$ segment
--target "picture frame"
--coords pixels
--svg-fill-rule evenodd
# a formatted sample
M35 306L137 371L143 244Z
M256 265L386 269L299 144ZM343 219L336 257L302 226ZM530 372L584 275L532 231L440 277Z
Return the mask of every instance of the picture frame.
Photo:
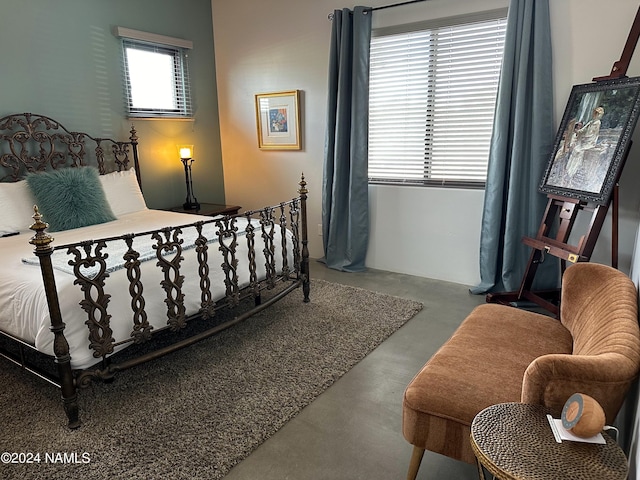
M589 203L604 205L609 203L614 186L618 182L640 111L640 77L600 81L595 83L573 86L555 141L553 150L539 188L539 192L577 199Z
M255 94L255 100L258 140L258 147L263 150L301 150L300 119L300 90L295 90L279 92Z

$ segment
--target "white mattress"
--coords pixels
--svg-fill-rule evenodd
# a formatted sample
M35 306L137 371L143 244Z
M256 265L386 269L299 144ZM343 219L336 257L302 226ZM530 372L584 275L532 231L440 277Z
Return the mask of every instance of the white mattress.
M42 352L53 356L53 335L50 331L50 321L39 266L25 264L21 259L33 256L33 246L29 244L30 234L24 233L16 236L0 238L0 329L33 345ZM176 226L203 220L201 216L154 210L146 210L125 215L113 222L68 231L51 233L55 239L53 245L61 245L89 239L96 239L152 230L168 226ZM70 344L71 362L73 368L84 368L97 362L92 350L88 350L88 329L85 323L88 315L77 305L84 296L78 285L73 284L74 276L55 269L55 276L63 319L66 325L65 336ZM128 289L129 284L125 268L110 273L105 289L111 296L107 311L111 316L111 326L116 342L129 338L132 326L131 298ZM148 321L157 328L165 326L167 317L166 294L159 284L163 277L161 270L156 265L157 260L153 259L141 264L141 277ZM185 249L182 254L185 259L179 272L186 277L183 290L187 315L198 312L200 302L200 292L195 249ZM217 241L209 247L211 288L214 299L223 298L225 291L222 268L214 268L222 263ZM248 265L245 236L239 236L237 257L240 284L248 282ZM263 248L258 230L256 230L256 247L258 275L264 276ZM274 243L278 252L281 241L279 228L275 228ZM239 232L243 231L246 221L241 217L238 222ZM281 256L276 253L277 269L281 268ZM291 248L289 248L289 265L292 265ZM257 220L254 226L258 229L259 225ZM214 255L220 257L213 260Z

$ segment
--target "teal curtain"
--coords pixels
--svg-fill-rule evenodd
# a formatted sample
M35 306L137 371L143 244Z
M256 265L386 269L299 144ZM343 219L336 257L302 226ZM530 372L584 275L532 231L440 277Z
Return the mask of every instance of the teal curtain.
M343 271L364 271L369 235L368 190L368 114L369 58L371 31L371 9L367 7L355 7L353 11L346 9L333 11L329 69L327 120L323 177L322 213L324 260L328 267Z
M521 242L523 236L535 236L543 217L547 201L546 196L538 192L538 187L553 147L554 133L551 39L548 0L511 0L508 14L503 64L499 85L488 167L481 232L480 255L481 284L470 291L474 293L517 291L522 280L531 250ZM535 288L556 288L559 283L559 264L557 259L546 255L546 260L537 270L534 284Z

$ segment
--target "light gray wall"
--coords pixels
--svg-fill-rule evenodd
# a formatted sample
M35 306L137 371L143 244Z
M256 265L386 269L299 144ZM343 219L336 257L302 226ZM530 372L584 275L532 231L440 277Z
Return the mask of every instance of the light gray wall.
M306 175L310 191L310 252L315 257L322 256L322 241L316 229L321 220L321 191L326 109L327 71L331 24L326 17L333 9L354 6L335 0L274 0L267 2L252 0L212 0L225 183L228 200L246 207L257 207L267 201L278 201L284 191L294 193L301 170ZM390 270L473 285L479 281L478 252L484 191L407 187L371 186L371 239L367 263L369 267ZM597 0L551 0L556 128L560 120L572 85L591 82L592 77L609 74L614 61L619 59L637 8L636 0L614 0L608 3ZM303 90L303 124L304 148L299 152L264 152L257 149L254 94L293 89ZM508 0L431 0L427 2L373 12L374 27L403 23L507 6ZM633 183L637 177L638 149L634 146L622 179L621 200L620 267L628 270L638 216L639 191ZM609 264L611 235L610 224L606 224L592 260ZM628 75L640 75L639 62L633 59ZM378 6L394 3L386 0L372 0L367 5Z
M194 187L199 201L224 202L224 192L217 109L211 5L209 0L33 0L2 0L0 13L0 116L25 112L39 113L56 119L70 130L85 131L93 135L127 139L132 122L138 131L144 194L150 207L167 207L184 202L185 192L183 168L174 145L182 143L195 144ZM114 25L192 40L195 46L190 55L190 69L195 106L195 121L151 120L128 120L125 116L121 63L120 41L110 33Z

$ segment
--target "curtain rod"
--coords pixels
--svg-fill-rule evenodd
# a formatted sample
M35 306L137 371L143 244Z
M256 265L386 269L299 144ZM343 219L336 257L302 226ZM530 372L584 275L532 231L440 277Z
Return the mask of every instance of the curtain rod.
M410 4L423 2L428 0L409 0L411 1L407 1L399 3L384 6L374 7L371 8L370 11L374 11L379 10Z
M424 2L428 0L409 0L411 1L407 1L394 4L387 5L385 6L373 7L366 9L365 12L379 10L401 6L409 4ZM327 16L329 20L333 20L334 15L335 14L331 13Z

